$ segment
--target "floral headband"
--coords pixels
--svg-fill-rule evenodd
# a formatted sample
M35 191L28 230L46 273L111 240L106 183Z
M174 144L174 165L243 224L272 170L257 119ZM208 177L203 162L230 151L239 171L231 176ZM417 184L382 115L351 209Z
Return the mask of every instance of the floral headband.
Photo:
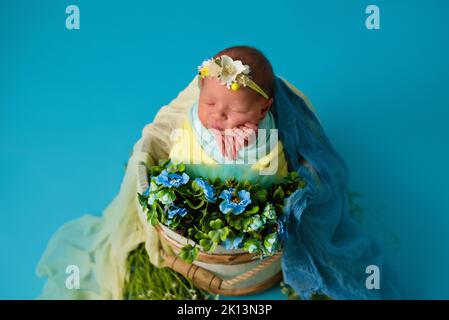
M227 88L236 91L242 86L246 87L247 86L259 93L268 101L269 97L251 78L250 74L250 65L242 65L242 61L238 60L234 60L230 57L226 55L222 55L222 56L205 60L199 67L198 65L199 77L202 79L206 77L215 77L219 80L221 85L226 85Z

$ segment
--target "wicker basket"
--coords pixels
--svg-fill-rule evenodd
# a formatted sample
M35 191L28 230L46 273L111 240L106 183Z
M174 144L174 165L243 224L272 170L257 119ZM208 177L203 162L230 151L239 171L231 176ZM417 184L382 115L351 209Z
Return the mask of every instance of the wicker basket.
M192 264L188 264L178 257L178 255L182 247L187 244L194 244L194 242L186 238L163 225L159 224L156 229L159 233L162 244L162 248L161 253L166 262L166 265L190 279L199 287L215 294L231 295L236 296L253 294L267 289L278 283L282 279L281 266L281 259L282 252L278 252L276 255L262 259L255 255L242 250L228 250L223 247L218 246L214 253L210 253L200 250L197 259Z

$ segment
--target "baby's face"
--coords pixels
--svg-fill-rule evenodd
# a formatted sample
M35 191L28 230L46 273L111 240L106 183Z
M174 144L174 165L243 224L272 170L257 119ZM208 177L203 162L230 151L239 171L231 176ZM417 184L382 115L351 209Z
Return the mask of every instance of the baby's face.
M272 103L273 99L267 100L260 95L249 92L250 88L242 88L235 91L227 89L225 85L221 85L216 77L209 77L202 80L198 105L199 107L198 111L199 119L206 128L216 129L221 131L227 129L235 128L249 123L257 126L259 121L263 119Z

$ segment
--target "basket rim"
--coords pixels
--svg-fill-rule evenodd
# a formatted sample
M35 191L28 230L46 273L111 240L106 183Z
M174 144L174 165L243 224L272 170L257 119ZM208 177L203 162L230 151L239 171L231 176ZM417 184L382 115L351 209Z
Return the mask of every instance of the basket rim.
M260 260L260 256L256 254L246 251L242 252L226 253L209 253L203 250L199 244L200 251L198 252L197 261L212 264L222 264L233 265L249 263ZM173 239L165 232L163 227L168 228L159 223L154 227L160 235L163 241L178 255L184 245ZM179 235L187 240L194 241L184 237L185 236ZM278 251L282 254L282 250ZM169 229L172 231L177 232L171 229Z

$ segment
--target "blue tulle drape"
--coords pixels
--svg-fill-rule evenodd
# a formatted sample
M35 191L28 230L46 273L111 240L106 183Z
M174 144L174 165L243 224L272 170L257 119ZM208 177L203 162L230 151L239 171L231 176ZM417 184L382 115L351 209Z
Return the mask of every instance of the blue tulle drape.
M307 180L307 187L294 193L288 200L285 209L289 216L288 237L286 241L282 263L285 282L294 288L301 298L308 298L315 292L327 295L335 299L379 299L398 298L399 296L389 277L379 242L364 232L361 228L349 215L348 195L348 173L345 163L332 146L314 112L308 107L303 98L290 89L280 77L275 78L275 100L272 111L279 129L279 136L283 143L290 169L298 172ZM367 274L365 269L371 265L377 266L380 271L380 289L368 289L366 285Z

